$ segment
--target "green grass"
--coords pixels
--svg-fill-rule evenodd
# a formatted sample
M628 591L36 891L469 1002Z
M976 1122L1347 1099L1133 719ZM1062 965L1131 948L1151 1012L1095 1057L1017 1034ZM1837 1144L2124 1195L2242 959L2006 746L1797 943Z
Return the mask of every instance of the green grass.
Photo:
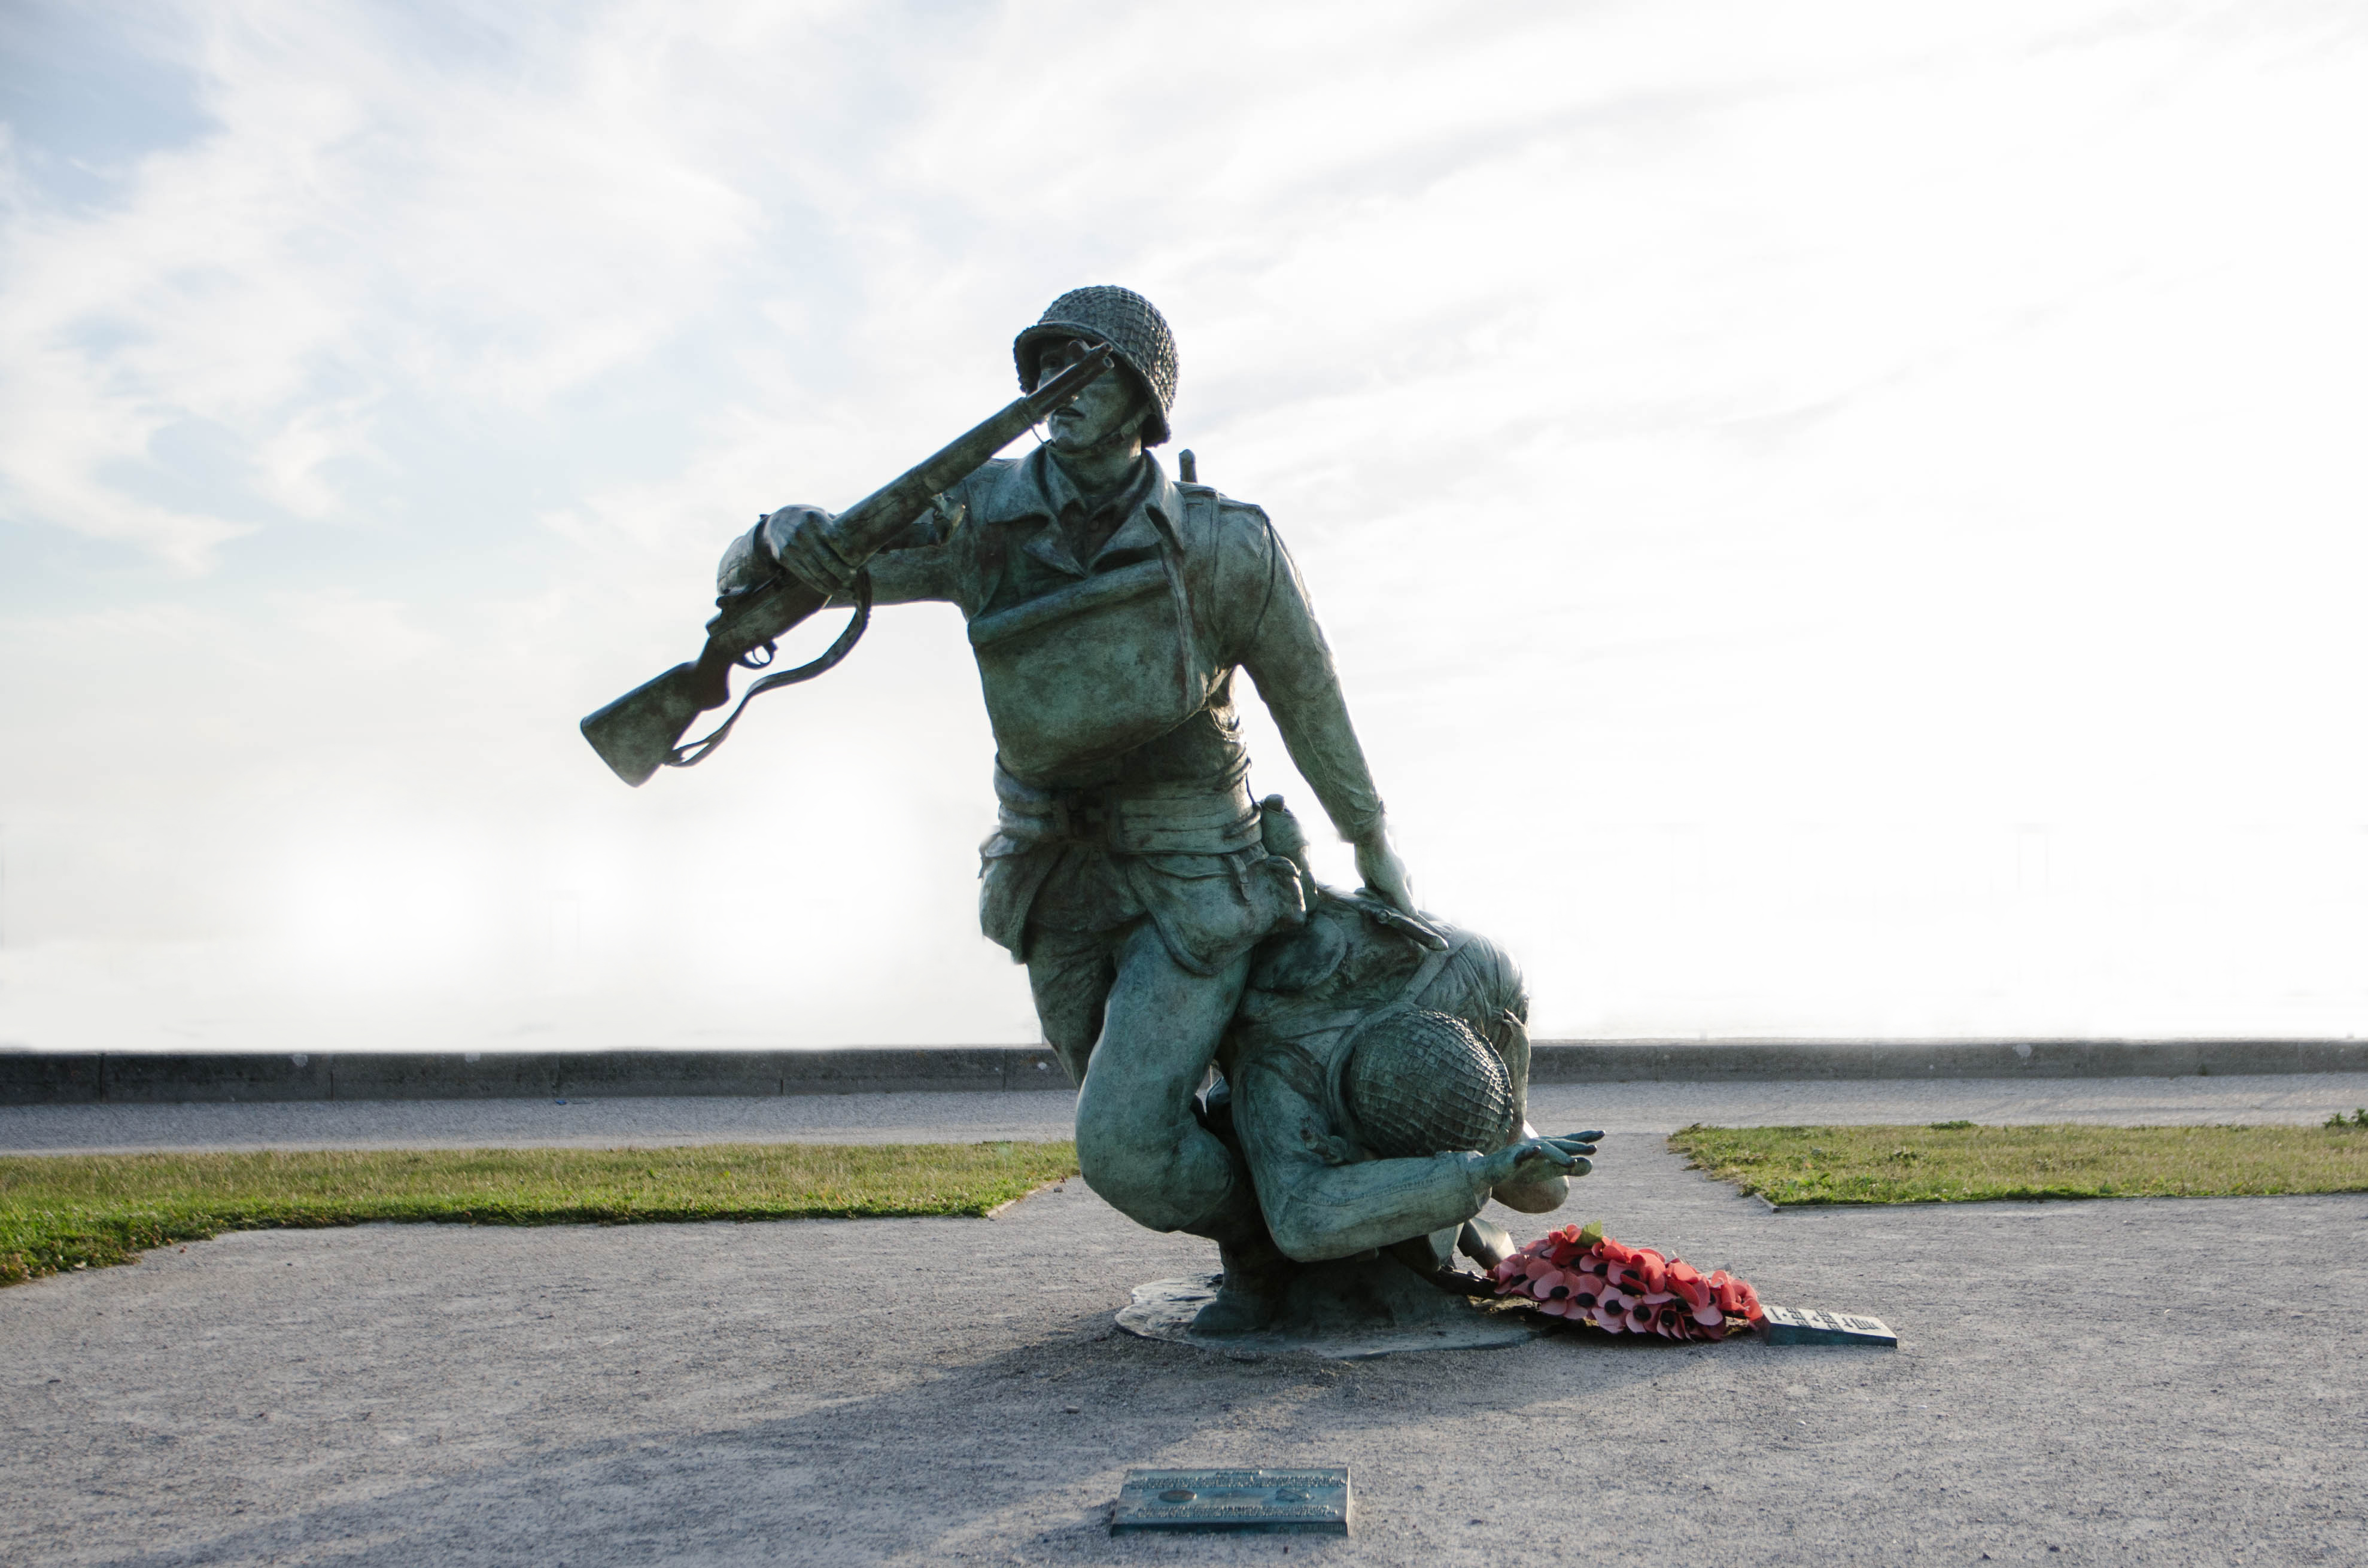
M1044 1184L1077 1172L1073 1143L1000 1142L968 1145L730 1144L677 1148L367 1151L0 1157L0 1286L75 1267L136 1262L140 1250L245 1229L326 1227L376 1221L534 1224L981 1215Z
M1690 1127L1670 1137L1669 1145L1707 1174L1781 1205L1955 1202L2009 1199L2244 1196L2368 1191L2368 1124L2333 1122L2318 1128L2282 1126L2112 1127L2071 1124L1997 1127L1953 1121L1923 1126Z

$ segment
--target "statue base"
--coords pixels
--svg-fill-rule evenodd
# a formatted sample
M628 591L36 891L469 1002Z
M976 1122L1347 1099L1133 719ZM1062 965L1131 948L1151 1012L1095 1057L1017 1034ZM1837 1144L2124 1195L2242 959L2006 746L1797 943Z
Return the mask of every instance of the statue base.
M1118 1326L1139 1336L1241 1355L1296 1353L1349 1360L1416 1351L1505 1347L1527 1342L1539 1331L1527 1315L1490 1309L1431 1283L1386 1254L1308 1265L1292 1280L1283 1309L1269 1326L1253 1333L1217 1335L1194 1333L1193 1317L1214 1297L1223 1275L1198 1275L1136 1286L1133 1302L1115 1316Z

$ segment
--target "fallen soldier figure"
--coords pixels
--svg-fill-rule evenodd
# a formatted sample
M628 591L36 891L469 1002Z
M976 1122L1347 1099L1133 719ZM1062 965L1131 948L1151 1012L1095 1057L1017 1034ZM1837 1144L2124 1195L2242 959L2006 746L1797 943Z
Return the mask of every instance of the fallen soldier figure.
M1395 1247L1418 1272L1434 1273L1460 1250L1487 1270L1512 1250L1504 1231L1477 1218L1490 1197L1522 1212L1548 1213L1565 1203L1572 1178L1588 1174L1600 1132L1543 1138L1526 1122L1527 999L1518 967L1486 938L1396 910L1376 899L1320 887L1305 870L1304 839L1278 798L1261 802L1269 849L1302 867L1308 913L1305 924L1260 944L1244 997L1216 1057L1224 1080L1203 1097L1202 1120L1247 1160L1267 1233L1224 1248L1224 1284L1193 1326L1210 1334L1250 1333L1271 1323L1297 1266Z

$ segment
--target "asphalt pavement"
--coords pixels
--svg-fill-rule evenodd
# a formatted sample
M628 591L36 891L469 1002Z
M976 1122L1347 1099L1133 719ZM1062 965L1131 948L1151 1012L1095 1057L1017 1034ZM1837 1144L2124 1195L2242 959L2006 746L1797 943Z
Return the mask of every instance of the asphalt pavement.
M1878 1314L1901 1333L1901 1349L1607 1343L1561 1333L1517 1347L1330 1363L1295 1356L1247 1359L1112 1332L1132 1284L1210 1267L1206 1243L1140 1231L1072 1180L992 1220L524 1228L427 1225L244 1233L0 1291L0 1561L21 1565L1212 1562L1486 1565L1643 1559L1721 1563L2356 1563L2368 1560L2368 1196L1793 1210L1777 1214L1685 1169L1656 1136L1617 1131L1565 1216L1746 1275L1773 1301ZM1107 1509L1131 1465L1349 1463L1361 1511L1354 1538L1110 1537ZM1734 1116L1869 1119L1873 1099L1806 1099L1787 1093L1728 1098ZM1912 1109L1925 1120L1980 1109L1970 1091ZM1674 1112L1630 1100L1632 1119L1698 1119L1704 1095ZM2182 1102L2157 1096L2122 1112L2155 1120ZM1499 1213L1523 1237L1547 1221ZM2053 1120L2081 1108L2011 1107Z

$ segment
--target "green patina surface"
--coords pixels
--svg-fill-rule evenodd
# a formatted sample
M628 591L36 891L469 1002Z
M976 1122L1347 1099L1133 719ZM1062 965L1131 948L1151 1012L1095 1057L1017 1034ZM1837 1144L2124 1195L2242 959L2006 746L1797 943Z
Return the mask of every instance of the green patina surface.
M376 1221L541 1224L979 1215L1077 1169L1073 1143L998 1142L964 1145L724 1144L671 1148L275 1152L0 1157L0 1285L78 1267L135 1262L142 1249L245 1229L326 1227Z
M1668 1144L1710 1176L1780 1205L1954 1202L2011 1199L2256 1196L2368 1191L2368 1127L2347 1122L2321 1127L2262 1126L2117 1127L2086 1125L1983 1126L1960 1121L1922 1126L1689 1127L1671 1136Z

